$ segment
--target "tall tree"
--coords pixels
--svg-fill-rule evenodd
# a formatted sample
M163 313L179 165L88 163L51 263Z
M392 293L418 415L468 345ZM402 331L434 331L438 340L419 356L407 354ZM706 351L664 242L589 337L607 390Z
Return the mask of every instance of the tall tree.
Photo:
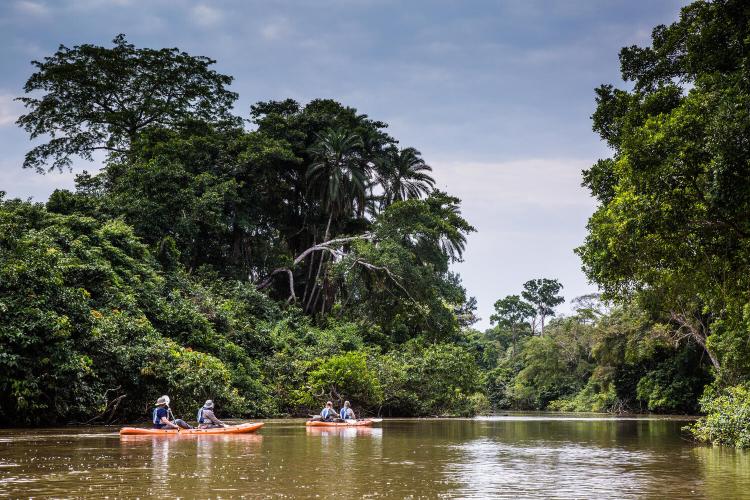
M311 189L319 194L319 198L328 215L324 236L322 242L328 242L331 236L331 225L335 216L351 215L355 208L360 216L364 214L366 188L365 184L367 174L359 161L362 142L359 137L343 129L331 129L322 134L312 149L314 160L308 169L307 176ZM319 252L320 257L315 277L311 288L306 289L305 309L310 311L321 297L323 309L326 304L326 297L320 293L321 288L317 282L328 254L324 252Z
M209 122L238 121L229 114L238 95L226 89L233 77L220 74L209 68L216 62L206 57L192 56L176 48L152 49L135 47L121 34L114 39L112 49L86 43L72 48L61 45L54 55L32 63L38 70L25 82L24 91L31 96L18 98L30 110L16 121L34 138L49 136L50 140L33 148L26 155L23 166L41 171L68 168L75 154L91 161L93 151L102 150L111 154L128 152L132 143L144 128L155 126L169 127L187 120L200 120Z
M517 340L520 333L525 329L532 330L528 320L534 317L536 311L533 305L523 300L517 295L509 295L502 299L496 301L494 305L495 313L490 316L491 324L496 324L510 331L512 340L512 357L515 357L516 353Z
M285 236L292 255L297 255L320 241L329 215L324 205L320 201L320 190L309 190L308 170L311 164L317 161L316 152L320 138L328 130L343 130L362 139L363 144L358 160L361 170L367 174L365 182L368 193L380 190L372 184L375 180L371 174L376 159L396 141L384 131L388 124L373 120L356 110L329 99L316 99L303 106L290 99L282 101L259 102L251 107L251 119L257 127L257 131L270 138L287 143L297 157L297 161L279 162L275 168L279 188L285 188L286 194L276 208L280 220L279 229ZM341 220L342 226L336 229L352 233L367 230L367 222L363 217L355 220Z
M318 141L311 149L314 160L310 165L307 172L307 178L310 184L310 189L317 194L322 205L329 216L323 241L329 240L331 221L335 216L344 215L351 215L355 210L360 217L364 212L364 201L367 173L359 161L362 142L358 136L343 129L330 129L321 134Z
M558 305L564 302L564 298L558 294L563 287L557 280L553 279L542 278L530 280L523 284L523 288L522 297L533 305L539 319L540 333L543 337L544 333L545 319L550 316L554 316L555 312L554 308Z
M632 82L632 90L622 90L606 84L597 89L597 109L593 116L594 130L611 146L613 157L601 160L584 172L584 182L600 205L589 221L587 241L578 250L589 278L601 286L607 298L626 300L635 297L672 331L675 338L694 342L704 348L719 375L729 382L747 376L747 319L746 305L750 300L750 245L750 115L750 82L747 71L749 64L750 10L746 1L740 0L697 1L683 8L678 22L653 29L651 47L626 47L619 53L623 78ZM724 368L722 358L732 365Z

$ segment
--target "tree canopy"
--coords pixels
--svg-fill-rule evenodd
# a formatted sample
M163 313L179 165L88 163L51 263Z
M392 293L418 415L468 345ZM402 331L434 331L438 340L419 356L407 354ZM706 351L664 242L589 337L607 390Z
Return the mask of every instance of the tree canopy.
M71 48L61 45L56 53L39 61L32 62L36 69L23 88L30 96L18 98L29 110L17 121L33 138L49 136L48 142L35 147L27 153L23 166L42 172L48 169L62 169L71 166L71 156L76 155L91 160L93 151L100 150L110 153L126 153L142 131L150 127L171 127L190 120L237 122L230 112L238 95L227 89L233 79L209 68L216 62L209 58L190 55L175 48L154 49L134 47L122 34L114 38L112 49L85 43Z
M597 89L597 107L593 117L594 129L614 152L584 172L584 183L600 204L589 221L586 242L577 249L589 278L601 286L607 298L638 301L669 333L674 342L687 342L700 347L711 361L718 387L746 382L750 376L747 339L750 297L749 267L750 207L750 107L750 82L748 74L750 11L746 2L739 0L698 1L683 8L678 22L654 28L650 47L624 47L619 55L623 78L633 84L629 91L606 84Z
M75 191L56 190L44 205L0 199L0 319L4 323L0 415L14 422L33 422L23 412L30 408L43 410L59 421L108 421L134 417L161 391L171 390L189 405L210 396L234 415L307 414L325 393L351 398L368 411L387 411L395 414L472 413L483 399L473 370L442 384L426 383L431 369L446 374L470 356L464 348L451 346L476 307L449 266L461 258L471 226L461 215L459 199L434 189L429 168L415 148L403 147L385 132L387 125L332 100L258 102L250 108L250 130L231 111L237 95L227 90L232 78L211 70L214 61L172 49L137 48L118 35L112 49L86 44L60 50L38 63L25 88L28 113L18 120L33 138L49 135L52 140L28 152L25 165L40 170L68 167L74 154L91 159L97 149L109 152L97 174L79 173ZM422 387L419 405L397 406L415 398L413 387Z

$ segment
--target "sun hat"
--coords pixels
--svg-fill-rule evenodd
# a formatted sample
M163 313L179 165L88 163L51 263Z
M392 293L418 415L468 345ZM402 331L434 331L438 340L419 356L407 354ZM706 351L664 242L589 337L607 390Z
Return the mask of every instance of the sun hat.
M166 395L159 397L156 402L156 405L169 405L170 401L170 398Z
M212 400L207 400L204 404L204 408L208 409L212 409L214 406L214 404Z

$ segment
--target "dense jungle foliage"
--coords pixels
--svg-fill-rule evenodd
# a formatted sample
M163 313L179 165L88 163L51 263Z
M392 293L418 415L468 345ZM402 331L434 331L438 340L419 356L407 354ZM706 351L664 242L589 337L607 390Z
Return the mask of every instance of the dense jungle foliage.
M48 139L29 151L24 166L41 172L68 167L74 155L92 159L98 150L108 154L98 173L77 175L75 191L56 190L45 204L0 198L0 412L5 423L102 422L142 419L159 394L169 393L177 413L191 414L205 398L214 398L221 414L241 417L316 414L324 400L350 400L360 413L398 416L463 415L506 409L621 412L707 413L691 430L698 439L747 447L750 374L750 268L750 171L750 7L740 0L699 1L684 8L677 23L654 28L652 46L623 48L620 58L627 91L606 84L598 88L594 127L613 152L584 172L584 182L598 203L579 253L586 273L603 293L573 299L573 314L556 318L556 307L564 302L561 283L549 278L531 279L516 294L497 300L488 331L473 330L475 304L449 266L460 259L472 227L461 215L459 199L435 189L430 168L415 148L403 147L387 133L387 125L331 100L259 102L250 108L249 127L231 111L237 95L226 89L233 80L210 69L214 61L170 49L138 49L118 35L111 49L90 45L64 48L36 65L25 87L27 112L18 122L33 138Z
M40 170L68 167L73 155L89 158L100 149L108 154L97 175L78 174L75 191L56 190L45 204L0 199L0 416L12 424L143 419L158 394L170 393L177 411L188 415L206 398L214 398L225 416L303 415L317 411L324 400L348 398L361 412L400 415L470 414L487 405L479 372L469 351L457 344L462 328L473 321L474 304L448 266L461 258L467 235L475 229L461 216L458 198L434 189L430 169L416 149L402 146L386 132L386 125L330 100L315 100L303 106L292 100L256 103L250 111L251 131L229 111L237 96L226 89L232 78L210 70L213 61L171 49L139 49L118 35L112 48L87 45L65 48L38 63L25 88L27 113L17 121L34 137L50 139L29 151L24 166Z
M633 84L627 91L606 84L597 90L597 109L593 116L594 128L611 148L613 155L584 171L584 182L600 205L588 223L589 236L578 250L589 278L599 284L606 297L621 303L633 302L662 325L677 344L699 351L703 359L709 359L712 383L699 402L708 416L694 427L695 436L703 440L746 446L750 420L747 415L750 362L750 142L750 3L740 0L699 1L683 8L678 22L654 28L651 47L625 47L620 53L623 78Z

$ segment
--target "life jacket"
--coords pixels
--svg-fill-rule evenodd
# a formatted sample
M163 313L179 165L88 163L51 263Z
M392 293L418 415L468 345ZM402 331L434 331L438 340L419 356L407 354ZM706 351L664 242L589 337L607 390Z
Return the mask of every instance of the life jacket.
M161 421L160 420L157 416L157 411L161 408L159 407L155 407L152 413L152 421L154 425L161 425Z
M335 411L326 407L321 412L321 414L322 418L326 419L335 415Z
M203 414L205 407L203 407L199 409L197 415L197 421L199 424L203 424L204 422Z

